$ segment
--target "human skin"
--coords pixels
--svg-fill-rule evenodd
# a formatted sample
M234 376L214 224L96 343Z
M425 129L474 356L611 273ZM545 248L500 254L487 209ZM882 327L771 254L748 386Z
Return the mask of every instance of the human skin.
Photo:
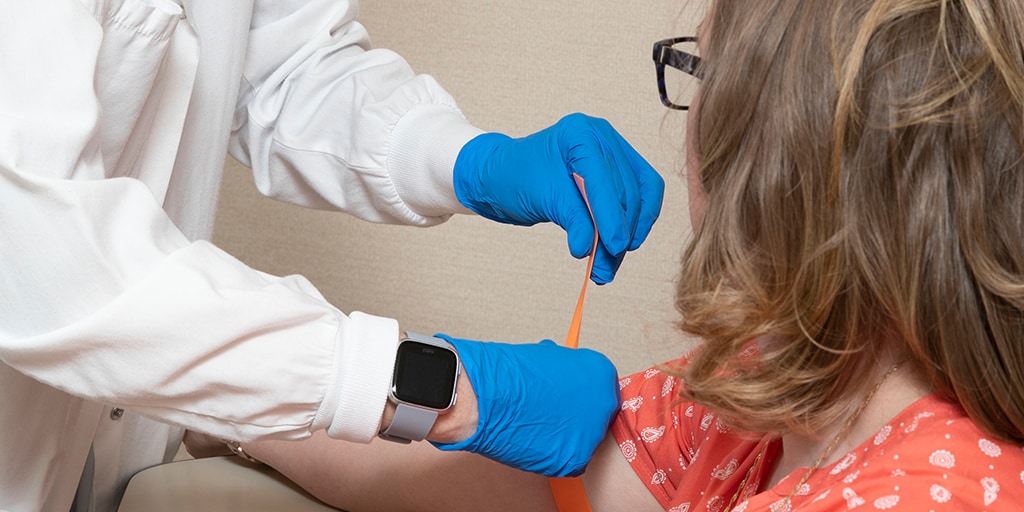
M257 458L268 463L324 502L351 512L375 510L411 510L455 512L524 510L539 511L556 511L547 478L508 467L467 452L443 452L424 442L401 445L378 439L365 445L332 440L320 433L303 442L269 441L247 446L247 450ZM625 460L616 442L610 436L599 448L583 477L588 496L594 511L653 511L662 510Z
M440 451L428 442L402 444L376 439L367 445L331 439L321 430L301 441L263 441L243 445L247 454L269 465L325 503L352 512L376 510L459 511L504 511L509 510L556 511L547 478L503 465L472 453ZM598 449L583 478L594 511L653 511L662 509L627 463L614 439L609 435ZM463 372L457 385L458 399L454 408L439 417L427 439L438 442L456 442L470 436L476 428L476 402L470 382ZM193 457L199 457L229 454L221 441L188 432L185 443ZM394 406L389 404L381 424L389 425Z

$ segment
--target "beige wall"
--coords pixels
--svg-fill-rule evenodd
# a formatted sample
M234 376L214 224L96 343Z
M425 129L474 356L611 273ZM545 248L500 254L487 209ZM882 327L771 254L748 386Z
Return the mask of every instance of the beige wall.
M589 289L580 344L608 352L623 374L678 355L688 346L672 325L677 318L671 304L674 278L682 245L689 232L681 167L685 112L669 112L658 103L650 46L657 39L692 34L699 15L684 11L681 1L550 0L367 0L362 3L362 21L368 27L375 45L394 49L407 58L417 71L434 75L457 99L468 118L479 127L520 137L549 125L565 114L577 111L608 119L665 177L667 184L664 212L646 244L628 257L613 284ZM585 262L570 258L562 231L551 225L528 228L499 225L478 217L458 216L442 226L427 229L374 225L341 214L311 211L275 202L257 195L247 170L231 161L225 179L214 242L258 269L277 274L302 274L310 278L327 298L344 311L358 310L398 318L405 329L474 338L519 341L564 338L585 272Z

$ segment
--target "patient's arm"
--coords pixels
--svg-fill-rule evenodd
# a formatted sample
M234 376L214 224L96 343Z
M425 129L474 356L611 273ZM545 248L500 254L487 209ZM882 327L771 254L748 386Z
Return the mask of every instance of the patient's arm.
M406 445L377 440L365 445L334 440L319 432L310 439L298 442L282 441L267 441L245 445L246 452L270 465L326 503L353 512L377 510L457 511L517 510L556 511L546 478L514 469L466 452L443 452L424 442ZM598 450L583 478L594 511L662 510L626 462L610 435Z
M663 509L626 460L613 436L609 433L596 452L583 477L588 498L595 512L614 511L662 511Z
M518 510L554 510L546 478L519 471L467 452L442 452L426 442L399 444L378 439L366 445L330 439L320 431L310 439L298 442L280 441L267 441L245 445L246 451L258 459L270 465L324 502L351 512L386 510L447 511Z
M469 452L441 451L427 442L399 444L377 439L367 445L331 439L319 430L311 438L301 441L263 441L244 445L245 453L271 466L324 502L351 512L384 511L437 511L441 512L522 510L543 512L556 510L547 478L508 467ZM625 460L610 434L597 450L583 477L588 496L595 512L662 510ZM464 372L459 379L459 400L453 410L439 416L428 438L438 442L455 442L470 436L476 428L476 398ZM189 431L185 443L193 457L229 454L222 442ZM390 423L394 406L389 403L382 419L382 426Z
M301 441L265 441L245 444L245 452L273 467L324 502L351 512L377 511L506 511L510 510L555 511L547 478L508 467L469 452L441 451L426 442L399 444L378 439L367 445L329 439L323 431L318 431L309 439ZM594 511L662 510L625 460L617 444L610 435L599 447L585 473L584 482ZM430 438L440 441L456 441L472 433L458 432L465 424L475 428L475 422L458 418L464 414L476 416L475 395L460 387L458 409L440 416ZM194 457L228 454L223 442L190 432L186 437L186 445ZM381 424L389 424L393 406L389 405Z

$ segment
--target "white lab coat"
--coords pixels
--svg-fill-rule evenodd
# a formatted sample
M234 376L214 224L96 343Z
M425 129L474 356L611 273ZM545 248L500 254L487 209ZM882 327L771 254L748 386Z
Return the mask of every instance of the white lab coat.
M225 151L252 167L258 187L264 194L303 206L345 211L371 221L431 226L463 210L454 195L450 173L459 148L480 131L465 121L451 97L428 76L414 74L400 57L385 50L371 50L354 0L208 0L176 4L169 0L36 0L5 2L0 23L0 305L0 511L68 511L94 445L78 509L110 510L130 475L173 454L183 427L245 442L261 438L300 439L321 428L333 437L366 442L375 435L386 396L399 328L394 320L336 310L302 276L276 277L251 269L203 239L209 238Z

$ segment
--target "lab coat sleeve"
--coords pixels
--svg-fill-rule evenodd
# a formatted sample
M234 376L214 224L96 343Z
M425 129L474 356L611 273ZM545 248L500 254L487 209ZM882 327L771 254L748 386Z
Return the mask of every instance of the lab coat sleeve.
M416 75L405 60L390 50L371 49L367 32L357 20L356 1L315 0L288 2L258 2L254 13L231 147L232 156L253 169L257 187L266 195L307 207L345 211L374 222L431 225L444 221L453 213L470 213L455 198L452 176L455 158L464 143L482 132L467 122L451 97L429 75Z
M9 49L0 65L0 189L0 329L0 361L41 382L88 400L117 405L167 422L222 437L246 441L260 438L299 439L322 427L335 437L367 442L376 434L399 333L396 321L358 313L346 316L332 306L302 277L274 277L249 268L207 242L190 242L178 231L145 185L131 178L106 178L96 139L101 116L91 77L102 37L90 14L58 0L40 0L12 10L0 24L0 47Z

